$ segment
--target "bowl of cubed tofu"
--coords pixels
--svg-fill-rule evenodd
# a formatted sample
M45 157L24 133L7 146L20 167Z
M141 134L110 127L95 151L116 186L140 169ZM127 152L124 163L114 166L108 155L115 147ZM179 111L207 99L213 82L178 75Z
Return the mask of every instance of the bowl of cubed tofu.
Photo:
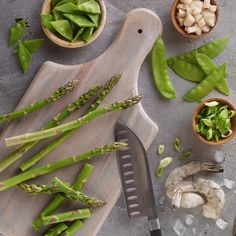
M175 0L172 6L171 15L172 22L175 28L179 33L188 38L195 39L202 37L211 32L216 25L218 20L219 14L219 10L215 0Z

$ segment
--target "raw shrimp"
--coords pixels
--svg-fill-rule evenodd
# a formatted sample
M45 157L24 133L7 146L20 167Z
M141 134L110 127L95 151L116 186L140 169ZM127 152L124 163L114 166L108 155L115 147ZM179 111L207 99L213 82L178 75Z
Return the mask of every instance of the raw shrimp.
M167 196L171 199L172 204L177 208L181 207L188 208L192 208L203 204L203 215L208 218L218 218L221 211L224 205L225 200L223 191L218 184L211 180L200 179L194 180L183 180L187 177L195 174L200 171L215 172L223 172L223 168L221 166L206 162L198 161L193 161L189 163L173 170L169 175L165 183L166 191Z

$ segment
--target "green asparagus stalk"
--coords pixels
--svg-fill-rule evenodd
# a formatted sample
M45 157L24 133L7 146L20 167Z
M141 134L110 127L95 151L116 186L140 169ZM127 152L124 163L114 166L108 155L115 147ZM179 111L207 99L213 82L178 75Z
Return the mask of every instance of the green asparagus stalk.
M100 147L81 154L79 155L74 155L68 158L61 160L36 168L27 171L23 173L10 178L6 180L0 182L0 191L2 191L19 184L27 180L32 179L37 177L54 171L74 164L84 160L88 160L95 156L116 151L123 148L127 146L127 143L115 142L109 145L105 145Z
M61 223L59 224L58 224L52 228L51 228L43 235L46 236L56 236L61 235L61 233L65 231L67 228L68 230L68 226L66 224L62 223Z
M62 143L68 138L76 131L77 131L77 128L66 132L61 135L50 143L43 149L39 152L34 155L28 160L20 165L20 169L23 171L27 170L28 169L34 165L39 161L45 157L46 155L52 151L58 146ZM89 108L85 113L86 114L90 112L95 110L101 103L104 99L111 91L113 87L117 84L121 77L121 76L122 75L118 74L114 76L104 85L104 87L101 92L98 96L96 100Z
M45 208L40 214L40 216L33 221L33 226L35 229L39 229L42 225L42 221L41 216L45 216L50 215L61 205L65 198L60 194L56 194L54 198L52 200ZM73 185L72 186L74 190L80 191L87 180L88 178L91 174L93 170L93 166L89 164L85 164L80 172Z
M38 140L40 140L58 135L70 130L72 130L81 127L81 126L86 124L92 120L105 114L116 110L122 110L127 109L133 106L138 103L141 99L143 97L139 96L133 96L123 101L119 101L101 108L97 108L96 110L92 111L85 115L75 120L49 129L36 132L32 133L29 133L9 138L5 139L7 146L9 146L21 144Z
M87 208L83 209L77 209L77 210L60 213L53 215L47 216L43 216L42 219L44 225L55 224L60 222L73 221L79 219L85 219L90 217L91 215L90 210Z
M60 122L70 115L72 112L81 107L95 95L101 88L100 86L95 86L87 91L87 92L81 95L77 100L70 104L65 107L63 111L58 114L50 121L45 125L43 126L42 130L48 129L56 126L60 124ZM1 161L0 162L0 173L16 161L20 159L26 152L32 149L35 145L39 143L39 141L35 141L33 142L27 143L21 146L7 156ZM23 170L24 168L24 164L22 166Z
M0 115L0 123L9 121L14 120L20 117L27 115L27 114L35 111L38 110L47 105L58 100L65 95L72 91L78 83L78 80L74 80L70 82L61 87L54 92L50 97L37 101L37 102L18 110L8 113Z
M91 206L96 207L104 205L104 202L102 201L86 195L80 191L76 191L67 184L62 182L59 178L54 178L53 181L53 185L51 186L47 185L25 184L20 184L19 187L25 191L32 194L37 194L41 193L45 194L62 193L63 193L65 197L71 200L74 200L79 201L87 205Z
M75 221L63 232L61 236L73 236L76 232L82 228L84 224L83 223L81 220L77 220Z

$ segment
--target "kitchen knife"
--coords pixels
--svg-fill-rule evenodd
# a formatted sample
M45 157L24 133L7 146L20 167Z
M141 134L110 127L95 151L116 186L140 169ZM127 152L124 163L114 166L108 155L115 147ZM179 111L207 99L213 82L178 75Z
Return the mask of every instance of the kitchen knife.
M128 143L128 147L125 148L117 152L118 162L122 184L123 186L127 209L129 218L136 218L145 216L148 217L149 227L151 236L161 236L161 231L155 203L154 195L148 163L147 156L144 146L134 132L121 122L117 122L115 128L115 133L116 141L120 141Z

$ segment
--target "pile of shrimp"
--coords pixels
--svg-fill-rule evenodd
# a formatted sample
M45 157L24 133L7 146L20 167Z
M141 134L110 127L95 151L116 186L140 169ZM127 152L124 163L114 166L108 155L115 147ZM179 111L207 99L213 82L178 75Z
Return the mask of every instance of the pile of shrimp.
M211 180L201 179L192 180L194 179L187 180L183 180L187 177L195 174L200 171L215 172L223 172L222 167L208 162L198 161L193 161L189 163L173 170L169 175L165 183L166 193L174 207L178 208L180 207L189 208L193 208L199 205L203 205L203 215L208 218L218 219L222 210L225 202L225 196L224 192L217 183Z

